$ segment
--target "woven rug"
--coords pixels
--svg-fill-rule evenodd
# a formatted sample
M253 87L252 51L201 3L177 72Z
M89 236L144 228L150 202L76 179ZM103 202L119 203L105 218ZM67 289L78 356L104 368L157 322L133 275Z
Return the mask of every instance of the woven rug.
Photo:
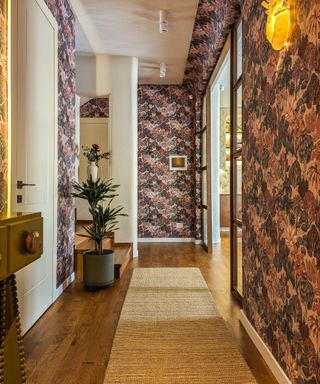
M198 268L141 268L135 269L124 304L114 340L111 354L105 377L104 384L252 384L256 382L246 363L237 349L236 345L224 321L215 308L211 294Z

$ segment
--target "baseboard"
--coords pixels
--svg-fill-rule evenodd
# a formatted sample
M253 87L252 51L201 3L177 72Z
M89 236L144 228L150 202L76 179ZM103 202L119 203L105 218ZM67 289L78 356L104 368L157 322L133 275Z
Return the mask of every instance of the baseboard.
M262 356L264 360L277 380L279 384L291 384L291 382L271 352L267 346L256 331L246 316L242 309L240 312L240 321L243 326L251 339Z
M193 238L140 238L139 237L138 242L143 243L193 243L200 244L203 242L200 240L196 240Z
M73 272L56 290L55 295L54 302L63 292L75 279L75 272Z

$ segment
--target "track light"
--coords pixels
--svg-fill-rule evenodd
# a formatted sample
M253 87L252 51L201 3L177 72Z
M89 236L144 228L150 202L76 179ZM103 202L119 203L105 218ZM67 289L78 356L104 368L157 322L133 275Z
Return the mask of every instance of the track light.
M160 10L160 22L159 29L160 33L165 34L163 33L168 33L168 11L164 10Z
M160 70L160 78L165 78L166 76L166 72L167 68L166 63L157 64L144 62L140 62L139 67L142 68L151 69L155 69Z
M160 66L160 78L165 78L166 76L166 65L165 63L161 63Z

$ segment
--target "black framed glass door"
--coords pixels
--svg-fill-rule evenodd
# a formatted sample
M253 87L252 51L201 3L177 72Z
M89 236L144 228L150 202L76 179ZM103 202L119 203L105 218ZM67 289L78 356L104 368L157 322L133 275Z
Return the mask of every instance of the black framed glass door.
M231 108L232 112L231 117L231 289L235 297L240 301L242 300L243 291L242 242L242 24L241 19L232 31L231 42L232 60L231 87L232 93Z

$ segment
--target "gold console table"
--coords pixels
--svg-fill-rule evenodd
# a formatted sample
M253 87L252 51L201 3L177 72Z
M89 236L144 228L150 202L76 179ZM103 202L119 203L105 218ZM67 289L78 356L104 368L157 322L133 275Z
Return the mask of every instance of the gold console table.
M11 214L0 215L0 384L21 384L26 383L26 375L24 351L22 338L15 272L25 267L37 259L41 257L43 250L43 220L40 213L9 213Z

